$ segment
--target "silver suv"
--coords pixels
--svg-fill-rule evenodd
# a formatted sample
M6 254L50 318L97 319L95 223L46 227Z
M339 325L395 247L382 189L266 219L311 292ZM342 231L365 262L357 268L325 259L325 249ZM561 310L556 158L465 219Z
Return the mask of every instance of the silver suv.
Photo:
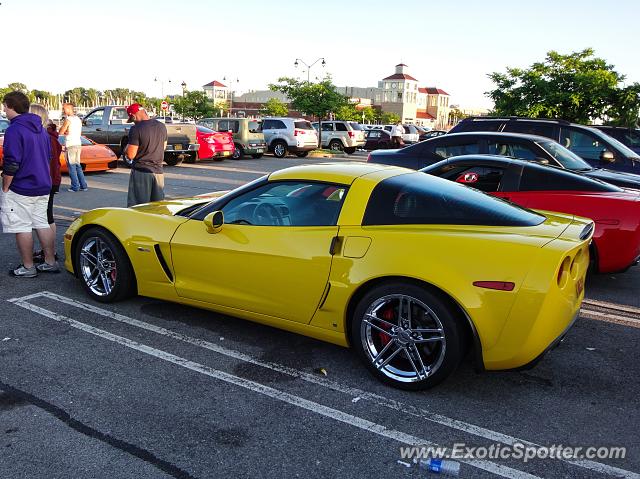
M310 151L316 149L318 144L318 139L317 134L310 122L306 120L286 117L269 117L262 120L262 131L268 148L277 158L284 158L290 151L299 157L306 157Z
M364 130L361 125L356 122L346 121L321 121L322 128L321 135L322 147L327 147L332 150L337 151L343 151L349 154L353 154L358 148L362 148L366 142ZM314 121L313 126L318 131L318 123Z

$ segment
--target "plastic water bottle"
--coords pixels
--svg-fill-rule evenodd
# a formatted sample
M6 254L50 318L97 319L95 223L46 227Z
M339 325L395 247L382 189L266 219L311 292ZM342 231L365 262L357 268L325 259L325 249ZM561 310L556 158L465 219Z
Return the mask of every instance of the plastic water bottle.
M450 460L436 459L430 458L428 459L421 459L419 462L419 467L423 469L433 473L446 475L458 477L460 470L460 463Z

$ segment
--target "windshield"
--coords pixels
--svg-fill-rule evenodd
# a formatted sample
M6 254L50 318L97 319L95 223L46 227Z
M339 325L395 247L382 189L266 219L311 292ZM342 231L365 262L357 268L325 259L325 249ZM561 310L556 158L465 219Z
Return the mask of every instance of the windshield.
M585 171L593 169L588 163L572 152L559 144L551 140L546 141L538 141L537 144L556 159L564 168L577 171Z
M596 134L602 138L607 142L611 144L618 149L621 154L628 158L638 158L638 154L625 145L621 142L612 136L610 136L600 130L592 129Z

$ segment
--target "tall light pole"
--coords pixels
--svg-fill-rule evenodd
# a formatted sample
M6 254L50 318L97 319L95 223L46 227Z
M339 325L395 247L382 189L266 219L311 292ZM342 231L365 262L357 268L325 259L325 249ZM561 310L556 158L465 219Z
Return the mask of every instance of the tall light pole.
M324 58L325 57L320 57L312 63L308 64L301 59L297 58L295 59L294 66L297 68L300 63L306 66L307 68L307 82L310 82L310 71L312 67L320 61L322 61L321 65L324 67L326 66L326 62Z
M327 65L324 57L320 57L310 64L308 64L301 59L296 58L294 63L294 67L298 67L299 63L301 63L307 67L307 83L310 83L310 69L320 61L323 68ZM318 117L318 146L322 149L322 118Z
M182 89L182 122L186 121L185 120L184 112L185 108L185 96L186 86L187 86L186 82L182 81L181 85Z
M164 87L165 83L171 83L171 79L164 80L160 79L156 76L155 78L154 76L154 82L159 82L161 86L161 96L163 100L165 99L164 92Z
M232 79L230 75L229 81L230 85L228 86L229 90L229 117L233 117L232 112L233 98L235 90L235 89L239 83L239 78L235 78L235 87ZM227 75L223 76L223 81L227 82L226 76Z

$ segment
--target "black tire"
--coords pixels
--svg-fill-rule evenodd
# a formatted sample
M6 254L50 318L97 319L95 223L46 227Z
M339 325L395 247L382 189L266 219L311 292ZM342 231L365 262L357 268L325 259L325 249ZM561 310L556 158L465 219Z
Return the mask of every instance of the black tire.
M171 166L175 166L179 165L183 162L184 158L183 155L179 155L173 156L169 155L165 155L164 161L167 165Z
M344 147L341 141L339 140L332 140L329 144L329 149L333 151L340 151L340 152L344 151Z
M272 148L274 156L278 158L283 158L287 156L288 152L288 145L283 141L276 141L272 144Z
M344 150L344 152L350 155L355 153L356 151L356 147L345 147Z
M194 164L197 162L198 157L197 152L194 154L187 154L184 159L185 163Z
M460 330L459 321L451 307L438 295L413 283L394 281L373 288L358 302L351 320L351 343L365 365L376 378L396 388L408 390L421 390L433 387L453 373L464 356L463 338ZM413 302L408 309L412 311L413 318L408 326L403 317L398 314L400 298L406 298L402 304L405 311L408 297ZM442 333L430 333L414 331L416 325L423 329L441 329ZM378 361L380 368L374 366L374 356ZM423 341L430 338L434 341L417 343L412 341ZM419 369L424 376L415 373ZM388 364L383 364L390 355ZM379 328L374 328L371 324L376 324ZM425 368L430 363L430 369Z
M244 150L241 145L235 144L235 150L233 154L232 159L237 160L241 160L244 156Z
M103 228L93 227L83 232L76 243L73 253L75 273L81 281L86 292L94 300L105 303L117 302L136 294L137 288L135 274L125 250L117 239ZM101 268L96 265L98 249L102 251L100 255L103 259ZM111 282L113 283L110 291L105 284ZM96 284L91 286L92 278L96 280ZM106 270L113 265L113 269Z
M263 153L258 153L256 154L251 154L252 158L257 159L259 159L263 157Z
M309 152L308 151L304 151L302 152L297 152L294 154L298 157L303 158L308 156L309 154Z

